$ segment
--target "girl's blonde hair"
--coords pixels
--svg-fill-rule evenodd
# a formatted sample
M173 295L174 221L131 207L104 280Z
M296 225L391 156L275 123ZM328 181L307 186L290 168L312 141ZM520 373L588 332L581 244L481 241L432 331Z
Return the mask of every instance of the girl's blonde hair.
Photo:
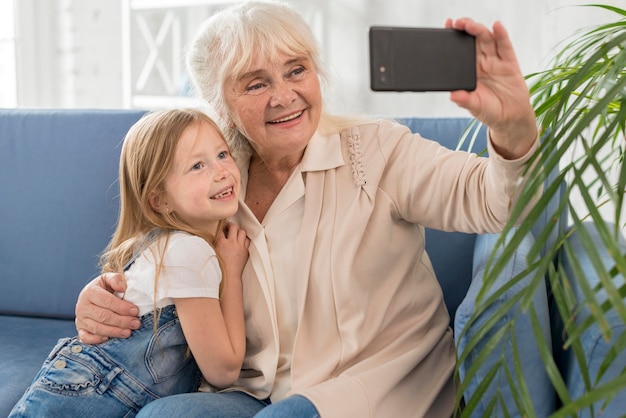
M223 226L224 220L220 221L217 231L205 231L196 229L177 217L175 213L159 212L155 211L149 201L153 194L163 192L164 181L172 165L176 147L184 130L193 124L208 123L220 132L219 128L211 118L201 111L193 109L175 109L148 113L132 126L125 137L121 152L119 169L120 207L118 222L115 232L100 260L103 272L121 272L134 255L151 243L146 241L152 238L155 230L166 235L166 240L170 230L181 230L204 238L210 245L214 246L216 234ZM158 247L165 248L166 244Z
M278 52L290 55L308 56L311 60L323 86L328 87L329 79L325 70L318 43L308 24L304 20L301 15L285 3L269 0L249 0L225 9L213 15L202 24L187 52L186 63L196 93L209 103L218 116L220 125L233 154L239 161L244 161L250 156L252 149L246 137L234 127L225 99L224 85L229 80L236 80L249 69L255 60L260 59L272 61ZM355 119L331 116L323 111L319 129L328 133L338 132L350 126Z

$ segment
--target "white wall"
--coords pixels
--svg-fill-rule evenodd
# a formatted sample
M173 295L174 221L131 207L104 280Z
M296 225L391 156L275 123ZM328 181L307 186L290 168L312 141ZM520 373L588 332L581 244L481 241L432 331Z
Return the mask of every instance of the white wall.
M370 25L427 26L441 27L446 18L470 17L490 27L495 20L500 20L508 30L524 74L545 69L554 53L554 48L559 42L579 29L615 16L609 12L571 6L584 3L584 0L440 0L344 0L331 2L331 23L329 27L331 41L326 46L329 51L329 61L334 67L339 80L337 84L337 96L349 110L391 116L403 116L418 115L427 116L464 115L465 111L448 102L448 93L405 93L373 92L369 91L368 57L366 39L367 31ZM626 0L606 0L601 3L626 6ZM342 24L344 20L349 24Z
M102 0L20 0L16 2L18 24L16 28L18 88L18 107L109 108L122 107L122 73L121 6L120 1Z
M343 112L353 112L392 116L406 116L411 115L432 116L465 115L464 111L449 103L447 93L373 93L369 89L367 30L372 25L419 26L442 26L446 18L468 16L488 25L497 20L501 20L509 31L523 72L528 73L545 68L556 44L578 29L613 17L610 12L570 6L581 4L583 0L392 0L288 0L308 14L313 8L325 17L314 25L321 38L327 63L335 80L331 108ZM123 107L122 81L121 0L20 0L22 31L27 31L27 36L20 36L20 45L24 46L20 65L20 106L51 107ZM625 7L626 0L604 0L602 3Z

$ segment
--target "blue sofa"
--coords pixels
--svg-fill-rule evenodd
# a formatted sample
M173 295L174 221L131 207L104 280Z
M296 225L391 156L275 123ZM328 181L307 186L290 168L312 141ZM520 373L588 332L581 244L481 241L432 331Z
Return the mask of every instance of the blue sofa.
M117 170L121 142L128 128L146 112L135 110L11 110L0 110L0 322L0 416L6 416L29 384L58 338L75 334L73 319L75 303L79 292L89 279L98 275L98 257L113 232L118 208ZM451 233L427 230L427 249L442 286L453 324L461 327L474 308L473 299L480 284L480 274L498 236ZM525 376L529 379L534 403L540 416L547 415L556 407L556 397L536 353L534 338L526 322L520 321L518 341L528 342L524 350ZM399 120L425 137L435 139L453 148L470 120L462 118L424 119L413 118ZM549 341L552 333L547 289L540 289L535 299L545 325L544 336ZM522 251L530 243L522 243L518 258L503 275L503 281L526 261ZM566 353L560 353L560 342L554 342L559 363L567 364ZM485 140L482 132L474 149L484 149ZM565 226L563 217L556 223L555 232ZM622 400L613 411L626 411ZM509 406L516 407L509 395L505 394ZM467 390L474 390L479 381ZM575 383L575 374L569 373Z

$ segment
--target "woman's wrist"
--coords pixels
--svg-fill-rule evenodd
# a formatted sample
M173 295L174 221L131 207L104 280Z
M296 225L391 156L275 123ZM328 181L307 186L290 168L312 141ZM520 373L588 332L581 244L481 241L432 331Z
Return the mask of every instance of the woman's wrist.
M538 128L533 124L532 128L526 127L512 131L508 130L504 132L499 132L492 129L488 129L488 138L494 150L503 158L507 160L516 160L526 156L533 147L538 138Z

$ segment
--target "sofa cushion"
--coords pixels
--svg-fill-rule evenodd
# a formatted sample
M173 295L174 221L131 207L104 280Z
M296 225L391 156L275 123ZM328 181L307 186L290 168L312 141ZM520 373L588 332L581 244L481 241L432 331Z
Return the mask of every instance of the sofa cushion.
M522 312L517 302L489 333L459 366L461 379L464 379L468 370L478 358L480 350L484 348L500 328L508 324L513 316L517 316L513 330L519 355L523 360L523 371L533 403L536 416L549 416L555 409L555 393L546 372L538 350L528 312ZM466 297L458 308L455 318L455 335L459 356L464 350L468 343L486 321L491 319L494 313L509 301L511 297L530 282L531 276L526 276L506 291L478 317L477 321L468 326L468 321L476 309L476 298L483 285L483 278L488 260L495 248L498 238L496 233L477 236L474 257L474 270L472 282ZM500 368L499 373L471 415L475 417L496 416L527 416L519 411L513 395L519 393L519 388L515 387L511 388L504 373L504 368ZM511 374L515 377L514 357L510 334L505 333L500 341L492 348L491 353L470 382L464 394L467 400L477 389L493 365L500 361L507 365ZM527 256L535 240L528 234L521 243L515 255L502 271L486 296L487 298L528 267ZM545 282L542 281L532 301L539 321L546 326L542 329L544 341L550 342L550 322ZM499 398L495 405L495 410L489 411L490 403ZM503 404L508 412L503 412Z
M6 417L30 384L42 365L47 356L56 344L59 338L76 335L74 321L66 320L20 317L16 316L0 315L0 338L2 350L2 367L0 367L0 416Z

